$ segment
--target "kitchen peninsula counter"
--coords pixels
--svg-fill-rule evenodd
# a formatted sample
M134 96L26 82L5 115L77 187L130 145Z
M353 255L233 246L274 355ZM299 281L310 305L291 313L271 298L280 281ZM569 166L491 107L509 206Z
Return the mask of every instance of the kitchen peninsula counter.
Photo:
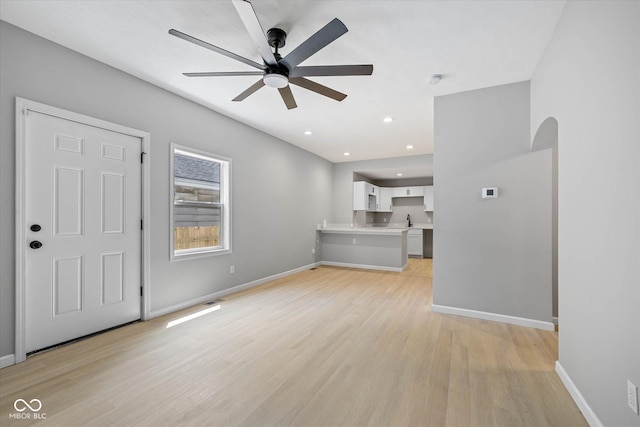
M320 235L322 255L322 264L345 267L373 269L402 272L408 263L407 246L407 228L384 227L365 227L329 226L317 229Z

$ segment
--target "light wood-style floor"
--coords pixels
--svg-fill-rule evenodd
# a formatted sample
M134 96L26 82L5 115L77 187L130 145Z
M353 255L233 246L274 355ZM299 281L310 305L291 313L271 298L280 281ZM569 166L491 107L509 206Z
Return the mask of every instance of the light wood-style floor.
M167 329L167 322L208 307L203 305L147 322L135 324L30 357L26 362L0 370L0 425L9 425L15 399L41 399L46 419L41 425L70 426L431 426L587 426L584 419L553 370L557 354L557 333L431 312L431 260L411 259L409 268L404 274L326 267L300 273L225 298L219 310ZM29 420L20 420L15 425L29 425Z

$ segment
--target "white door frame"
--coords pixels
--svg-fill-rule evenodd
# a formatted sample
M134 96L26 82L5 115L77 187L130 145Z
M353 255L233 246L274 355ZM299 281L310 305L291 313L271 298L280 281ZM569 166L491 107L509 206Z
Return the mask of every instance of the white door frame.
M27 245L26 241L25 216L25 196L26 160L25 156L26 132L26 118L29 111L36 112L87 125L140 138L142 143L142 151L145 155L141 165L142 169L141 195L143 227L141 241L141 276L142 291L140 313L142 320L148 320L150 311L150 180L150 164L149 160L150 144L150 137L149 133L47 105L22 98L16 96L16 170L15 177L16 181L15 208L15 254L16 258L15 273L16 277L15 290L15 364L26 360L25 341L25 256Z

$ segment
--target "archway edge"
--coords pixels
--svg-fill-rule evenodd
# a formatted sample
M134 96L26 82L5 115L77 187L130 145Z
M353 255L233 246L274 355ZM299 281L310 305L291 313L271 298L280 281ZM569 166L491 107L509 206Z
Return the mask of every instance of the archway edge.
M553 117L548 117L539 126L531 143L531 151L551 148L558 143L558 121Z

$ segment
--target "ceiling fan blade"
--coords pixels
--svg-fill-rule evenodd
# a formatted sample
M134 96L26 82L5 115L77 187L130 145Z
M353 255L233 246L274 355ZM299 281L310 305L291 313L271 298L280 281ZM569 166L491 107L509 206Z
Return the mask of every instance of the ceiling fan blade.
M188 77L208 77L229 76L246 76L259 75L263 75L264 73L260 71L234 71L232 72L198 72L184 73L182 74Z
M255 92L264 86L264 83L262 79L261 79L255 83L248 88L231 101L233 101L237 102L242 101Z
M334 65L332 66L303 66L294 68L289 74L290 77L314 76L346 76L367 75L371 75L373 71L373 65Z
M254 42L261 56L266 64L273 66L277 66L277 61L268 43L267 39L251 3L245 0L233 0L233 3L239 15L251 38Z
M290 83L304 88L317 93L333 99L339 101L344 100L347 96L346 94L342 93L310 80L306 79L302 77L289 78Z
M297 105L294 98L289 85L288 85L283 88L278 88L279 92L288 110L293 109L297 107Z
M244 63L253 67L263 70L268 68L264 65L258 63L226 50L193 37L174 29L170 29L169 34L195 44L223 55L236 60Z
M280 62L290 70L292 70L305 60L344 34L349 30L339 19L335 18L297 47L285 57Z

